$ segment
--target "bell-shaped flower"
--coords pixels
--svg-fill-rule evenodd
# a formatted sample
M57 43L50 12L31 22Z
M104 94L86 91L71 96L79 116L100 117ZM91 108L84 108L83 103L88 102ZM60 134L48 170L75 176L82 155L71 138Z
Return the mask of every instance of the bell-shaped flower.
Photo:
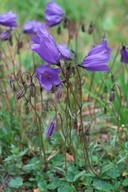
M45 65L41 65L43 66L39 66L36 70L37 77L40 84L42 86L48 91L50 91L54 85L55 86L56 86L60 84L61 82L61 80L59 76L60 72L60 68L53 68L49 66Z
M17 21L17 14L16 14L11 11L8 12L0 15L0 25L1 25L12 28L13 27L17 27L18 26Z
M107 40L104 38L102 42L98 45L92 48L88 54L83 60L82 63L78 66L80 66L86 69L87 70L95 72L97 71L108 72L110 71L110 68L108 67L108 63L111 59L111 56L110 55L112 50L107 44Z
M124 46L123 45L120 51L121 57L121 62L125 64L128 64L128 47Z
M32 37L32 40L35 44L32 45L31 48L34 51L45 61L50 64L56 64L61 60L59 59L67 60L71 57L71 53L70 52L66 46L67 45L57 45L54 39L47 30L46 26L44 25L42 25L39 29L38 27L37 36Z
M23 32L28 34L32 34L37 33L38 27L39 29L42 25L43 24L35 20L31 20L33 21L27 21L23 27Z
M48 2L46 8L45 12L46 16L46 22L49 27L52 27L60 23L61 23L62 19L63 20L65 13L63 9L55 2L57 1L52 1L54 2Z

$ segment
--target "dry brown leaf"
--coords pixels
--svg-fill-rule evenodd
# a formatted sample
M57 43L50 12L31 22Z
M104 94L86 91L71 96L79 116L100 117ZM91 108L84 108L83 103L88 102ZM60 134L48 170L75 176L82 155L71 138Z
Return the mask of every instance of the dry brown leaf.
M42 192L37 188L36 190L35 188L33 192Z

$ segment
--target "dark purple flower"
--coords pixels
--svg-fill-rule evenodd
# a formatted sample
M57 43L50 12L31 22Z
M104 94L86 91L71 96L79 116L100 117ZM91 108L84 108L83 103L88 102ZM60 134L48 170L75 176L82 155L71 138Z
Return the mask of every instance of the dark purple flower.
M46 134L48 138L51 138L53 136L56 129L57 116L50 124L47 130L47 133Z
M29 34L33 34L37 32L38 28L42 26L42 23L39 22L35 20L31 20L33 21L27 21L23 28L23 32Z
M107 44L107 40L104 38L102 42L98 45L92 48L87 57L84 58L83 61L80 66L81 66L87 70L95 72L98 71L104 71L102 72L106 71L109 72L110 70L110 69L107 65L108 63L111 59L110 55L112 50Z
M120 51L121 57L121 62L127 64L128 64L128 47L124 46L123 45Z
M43 60L50 64L56 64L58 63L60 59L66 60L70 58L71 58L71 54L66 45L57 45L54 39L47 30L45 25L42 25L39 29L38 27L37 36L32 37L32 41L36 44L34 44L31 46L32 50L36 52Z
M71 59L71 53L69 49L68 50L67 45L63 44L59 44L57 45L59 52L60 50L60 59L65 60Z
M8 12L0 15L0 25L1 25L12 28L13 27L17 27L18 25L16 19L17 21L17 15L11 11Z
M41 65L43 66L39 66L36 71L38 80L41 86L42 86L48 91L50 91L54 85L55 85L55 86L60 84L61 82L61 80L59 76L60 72L60 69L58 68L53 68L49 66L45 65Z
M0 35L0 39L5 41L6 40L10 39L11 37L11 33L12 29L8 29L10 30L6 30L6 31L1 33Z
M52 1L54 2L48 2L46 8L45 12L46 16L46 19L45 17L47 25L50 27L54 26L60 23L61 23L62 19L63 20L65 12L64 11L56 2L57 1Z

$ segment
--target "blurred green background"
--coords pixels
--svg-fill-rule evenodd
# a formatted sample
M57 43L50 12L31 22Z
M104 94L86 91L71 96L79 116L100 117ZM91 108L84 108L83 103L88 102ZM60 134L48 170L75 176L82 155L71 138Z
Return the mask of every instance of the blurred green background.
M107 33L110 37L112 45L113 44L117 44L122 43L127 44L128 42L127 33L128 35L128 0L101 0L94 0L90 1L86 0L57 0L58 4L63 7L63 8L68 16L70 18L74 21L78 22L82 20L87 26L92 20L97 26L98 30L102 31L103 33ZM0 7L0 14L1 14L10 10L15 11L18 15L18 22L20 27L28 20L37 19L41 21L45 20L44 19L44 12L46 5L47 0L20 0L22 1L15 0L1 0Z

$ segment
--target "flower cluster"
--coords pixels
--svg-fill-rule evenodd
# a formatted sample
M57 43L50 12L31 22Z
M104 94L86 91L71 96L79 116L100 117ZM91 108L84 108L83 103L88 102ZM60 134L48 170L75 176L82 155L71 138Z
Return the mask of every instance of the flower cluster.
M56 1L52 1L47 3L45 13L45 19L46 23L44 24L36 20L27 21L23 27L23 32L32 35L31 42L32 40L31 50L38 54L43 61L43 64L37 67L36 71L36 75L40 86L44 88L47 92L53 91L54 87L56 90L56 98L59 100L62 96L62 91L64 83L70 80L70 70L81 67L85 70L95 72L109 72L111 68L107 65L112 58L111 57L112 48L108 46L108 42L105 36L98 45L93 46L86 56L84 56L82 60L78 63L77 62L78 57L72 54L74 51L70 51L69 42L67 47L66 43L58 44L54 38L49 32L49 28L55 26L59 24L59 28L61 23L61 22L66 20L65 11L58 5ZM18 26L17 21L17 15L11 11L0 15L0 26L7 27L7 30L0 32L0 39L5 40L10 39L11 37L12 30ZM120 51L121 58L121 62L128 64L128 47L123 45ZM55 118L50 124L48 128L47 135L50 139L52 137L55 131L57 118ZM26 89L24 87L17 95L17 99L19 99L26 93ZM31 82L31 96L35 97L35 85ZM92 34L94 30L94 26L91 22L89 30L89 34ZM84 25L81 31L85 32ZM70 42L70 31L68 27L69 37ZM61 78L64 77L64 80ZM70 21L69 24L70 26Z

